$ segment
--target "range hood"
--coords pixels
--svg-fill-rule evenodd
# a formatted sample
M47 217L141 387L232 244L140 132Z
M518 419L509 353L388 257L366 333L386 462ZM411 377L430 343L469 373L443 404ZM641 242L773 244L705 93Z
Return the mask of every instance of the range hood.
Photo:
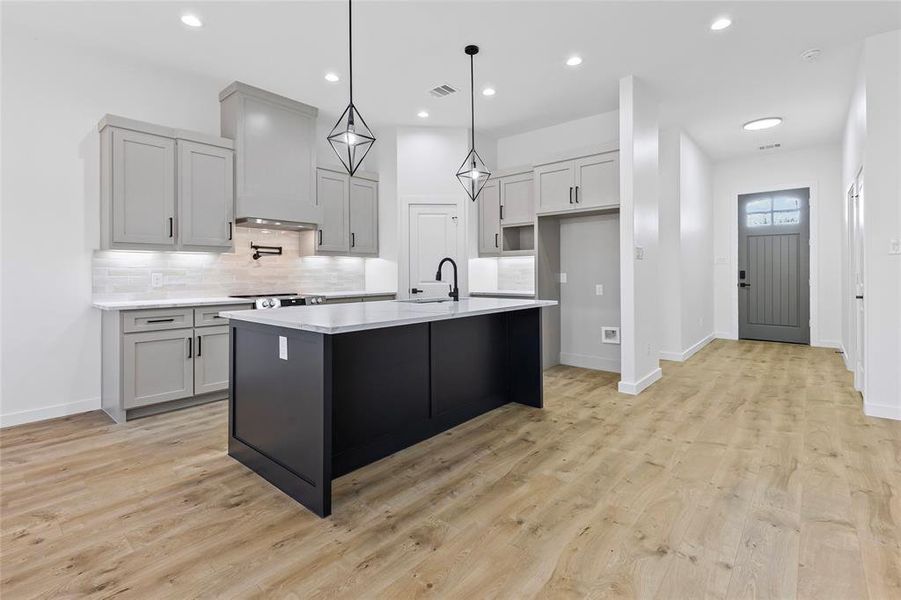
M313 230L318 228L318 224L306 222L289 221L252 217L236 218L236 225L244 227L274 230L300 231Z

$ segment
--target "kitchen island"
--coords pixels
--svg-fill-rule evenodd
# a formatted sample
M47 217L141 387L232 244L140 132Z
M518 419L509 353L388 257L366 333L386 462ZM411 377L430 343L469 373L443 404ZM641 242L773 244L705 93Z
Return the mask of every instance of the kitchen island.
M542 408L541 308L557 302L526 299L464 298L457 302L427 302L392 301L222 312L229 319L230 347L229 454L321 517L331 514L331 480L510 402Z

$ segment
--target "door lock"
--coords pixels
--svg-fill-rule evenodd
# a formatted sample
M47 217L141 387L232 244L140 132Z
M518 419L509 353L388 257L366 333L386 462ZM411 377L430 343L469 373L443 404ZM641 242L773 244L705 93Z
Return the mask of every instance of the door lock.
M415 287L411 289L411 293L414 294L422 293L424 291Z

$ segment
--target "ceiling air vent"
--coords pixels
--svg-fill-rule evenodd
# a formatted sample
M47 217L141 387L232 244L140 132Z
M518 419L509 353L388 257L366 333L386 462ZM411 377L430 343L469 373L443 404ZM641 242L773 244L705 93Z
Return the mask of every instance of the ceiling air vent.
M457 90L449 85L443 84L430 90L429 89L429 94L434 97L438 98L442 98L457 92Z
M767 150L771 150L781 148L781 143L773 143L775 144L770 144L759 146L759 150L763 151Z

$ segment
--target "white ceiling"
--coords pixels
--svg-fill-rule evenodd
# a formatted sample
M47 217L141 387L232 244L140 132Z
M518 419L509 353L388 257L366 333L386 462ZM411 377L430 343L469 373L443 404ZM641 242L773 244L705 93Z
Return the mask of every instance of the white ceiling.
M901 2L690 2L440 1L394 2L363 0L354 3L355 101L363 115L377 129L379 124L463 126L468 123L468 61L462 50L467 43L477 43L483 49L476 59L476 88L489 84L498 90L492 99L477 95L477 128L498 137L618 108L618 78L632 73L648 81L661 100L664 123L683 125L715 160L753 152L758 145L777 141L787 149L839 139L863 37L901 27ZM346 2L108 2L16 3L4 1L2 21L4 30L19 29L219 79L225 84L237 79L316 105L326 114L338 112L346 103ZM742 122L771 114L785 117L785 123L775 130L750 134L741 131ZM426 90L444 82L462 90L446 99L431 99ZM183 12L195 12L205 21L203 29L191 30L178 21ZM711 33L708 23L723 13L734 19L731 29ZM824 50L818 63L802 62L800 52L812 47ZM580 53L585 62L576 70L562 65L569 54ZM329 70L341 73L342 82L330 85L322 76ZM423 108L432 115L425 121L415 116Z

